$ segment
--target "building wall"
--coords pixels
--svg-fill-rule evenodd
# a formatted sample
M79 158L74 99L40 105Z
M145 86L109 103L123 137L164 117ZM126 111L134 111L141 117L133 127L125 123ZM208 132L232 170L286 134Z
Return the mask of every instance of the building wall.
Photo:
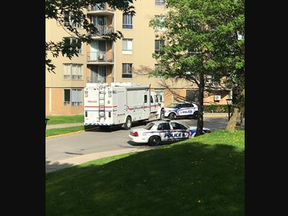
M149 22L153 19L156 14L163 14L166 10L164 6L155 6L155 1L154 0L144 1L137 1L134 3L136 14L133 18L133 29L122 29L122 12L117 10L116 15L116 28L121 30L123 34L125 39L133 39L133 54L122 54L122 40L118 40L115 45L116 49L115 73L115 78L116 82L135 82L138 84L142 84L144 85L151 84L151 87L161 87L159 84L159 79L150 77L146 75L148 71L154 70L156 62L152 57L152 53L154 53L155 32L153 28L149 26ZM122 63L133 63L133 78L122 78Z
M64 89L78 88L83 89L86 83L87 59L86 51L87 45L83 44L81 53L78 57L74 57L71 59L64 57L60 54L58 58L54 58L49 52L48 54L48 58L52 59L53 64L56 66L55 73L46 71L46 115L68 115L83 114L83 106L64 106ZM51 41L56 42L60 41L65 37L70 37L70 35L58 24L53 20L46 20L46 42ZM67 63L82 64L82 80L68 80L64 79L64 72L63 63Z
M155 0L143 0L134 2L136 14L133 18L133 29L122 29L122 11L115 11L114 15L112 14L107 15L107 25L113 25L115 31L117 30L121 31L125 39L133 39L133 54L122 54L122 40L120 39L115 42L110 41L107 45L108 57L113 53L113 62L106 63L107 72L106 82L134 82L143 85L151 85L151 89L165 90L165 106L178 100L177 96L170 92L174 92L179 95L184 99L186 98L186 91L190 89L197 89L196 85L184 80L165 80L158 78L152 77L148 74L155 69L156 60L151 56L154 52L156 35L161 34L161 31L156 31L148 24L156 15L165 14L168 10L163 6L155 6ZM61 56L61 53L58 58L53 58L49 53L48 57L52 59L56 67L55 73L46 72L46 115L74 115L83 113L83 106L64 106L63 100L65 88L78 88L83 89L88 81L90 83L91 74L89 65L94 64L100 64L88 62L90 49L90 45L83 44L82 49L82 53L77 57L70 59ZM71 36L54 20L46 20L46 41L60 41L65 37ZM73 63L82 64L82 80L65 80L63 72L63 63ZM133 73L132 78L122 78L122 63L133 63ZM204 104L226 104L226 99L227 95L225 91L221 96L220 102L214 102L214 95L208 95L204 100ZM166 86L171 87L171 90L166 89ZM83 30L77 29L84 32ZM99 38L94 39L99 40Z
M83 114L83 106L64 106L63 100L64 96L64 88L46 88L46 115L78 115ZM83 104L83 99L82 102Z

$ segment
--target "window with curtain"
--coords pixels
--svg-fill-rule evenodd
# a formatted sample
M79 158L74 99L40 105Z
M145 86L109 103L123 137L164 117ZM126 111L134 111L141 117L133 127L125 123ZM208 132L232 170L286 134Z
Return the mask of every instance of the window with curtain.
M133 39L123 39L122 44L122 53L125 54L132 54L133 52Z
M134 16L130 15L123 14L122 27L124 29L132 29L133 27L133 17Z
M155 5L162 6L166 5L165 4L165 0L155 0Z
M122 78L132 78L132 64L130 63L123 63L122 66Z
M82 89L64 89L64 106L82 106Z
M155 53L159 52L161 47L163 47L165 43L165 41L163 40L155 40Z
M80 64L63 64L63 69L64 79L67 80L82 80L82 65Z
M98 65L100 66L92 66L91 69L91 81L89 82L94 83L105 83L106 81L106 75L107 77L106 70L106 66Z

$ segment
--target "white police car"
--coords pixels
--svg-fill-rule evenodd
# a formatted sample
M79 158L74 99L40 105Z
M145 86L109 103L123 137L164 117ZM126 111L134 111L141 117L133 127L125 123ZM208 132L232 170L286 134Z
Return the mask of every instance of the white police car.
M166 121L162 120L163 121L156 121L148 123L144 128L139 128L131 129L130 132L129 137L130 141L134 142L135 143L147 143L150 145L159 145L161 141L178 141L190 138L195 136L196 131L196 127L188 127L176 121L169 121L171 120ZM203 132L206 133L211 132L209 128L203 128Z
M197 105L193 103L183 102L174 102L176 103L172 103L168 106L163 109L165 110L164 117L168 118L167 117L172 120L176 118L177 117L189 117L198 118L198 107Z

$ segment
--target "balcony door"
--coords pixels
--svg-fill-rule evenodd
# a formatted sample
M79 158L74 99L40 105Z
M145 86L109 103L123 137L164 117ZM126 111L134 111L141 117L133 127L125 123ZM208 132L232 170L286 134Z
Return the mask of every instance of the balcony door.
M98 40L100 41L92 41L91 43L90 56L90 60L93 61L105 61L106 49L106 42L104 41Z
M98 32L97 31L96 35L101 35L106 34L107 24L107 17L101 16L92 16L91 19L92 22L95 27L97 28Z
M91 83L105 83L106 81L106 66L98 65L96 66L92 66L91 69Z

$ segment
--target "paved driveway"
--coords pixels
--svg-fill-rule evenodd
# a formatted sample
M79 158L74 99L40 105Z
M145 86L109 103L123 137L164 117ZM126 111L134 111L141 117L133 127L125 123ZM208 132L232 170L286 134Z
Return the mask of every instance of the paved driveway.
M140 151L158 147L152 147L145 145L139 145L135 146L131 145L128 141L128 137L129 131L121 129L116 129L109 131L102 131L96 130L72 135L49 139L46 140L46 170L54 170L59 168L66 167L106 156L123 153L136 151ZM213 132L213 130L224 129L227 124L227 118L217 117L219 118L204 118L204 126L210 128ZM193 119L183 119L179 121L189 126L197 126L197 121ZM138 125L137 127L143 127L143 125Z

